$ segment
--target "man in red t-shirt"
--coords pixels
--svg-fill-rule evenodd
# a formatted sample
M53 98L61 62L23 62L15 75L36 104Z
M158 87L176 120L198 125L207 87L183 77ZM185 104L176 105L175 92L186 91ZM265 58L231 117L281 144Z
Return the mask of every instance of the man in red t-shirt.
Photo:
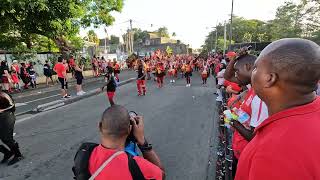
M61 57L58 58L58 63L54 66L53 70L57 73L58 79L61 84L61 92L62 98L70 98L70 95L67 94L68 87L68 83L67 81L68 79L67 74L67 70L65 64L64 66L65 60L65 59Z
M255 63L255 69L252 74L252 84L255 91L260 98L267 104L270 117L263 122L260 126L255 129L255 136L252 141L248 144L242 153L239 162L236 176L236 180L311 180L320 179L320 158L317 154L320 150L320 98L316 96L315 91L320 75L320 47L315 43L311 41L302 39L283 39L272 43L263 50Z
M164 179L164 171L159 158L149 143L145 140L144 131L144 123L142 117L135 117L135 119L131 119L127 109L119 105L113 105L106 110L103 114L101 122L99 123L99 127L101 135L101 144L92 151L89 162L89 171L91 175L95 173L103 163L116 153L124 150L126 140L132 130L138 146L142 153L144 158L135 155L134 159L139 167L145 179L151 179L160 180ZM128 158L126 153L122 153L114 158L98 175L94 180L104 180L108 179L113 180L132 180L128 164Z
M267 107L263 101L256 95L254 91L251 87L251 75L254 68L254 63L256 59L256 56L250 55L248 53L244 53L244 54L235 59L231 59L231 60L224 74L224 78L229 81L236 83L242 86L247 86L248 90L240 107L237 111L237 115L239 116L239 121L231 120L230 125L237 131L234 131L232 143L232 147L234 155L233 168L233 175L234 177L236 172L237 166L237 162L243 150L251 139L254 137L254 129L260 125L268 116L268 111Z

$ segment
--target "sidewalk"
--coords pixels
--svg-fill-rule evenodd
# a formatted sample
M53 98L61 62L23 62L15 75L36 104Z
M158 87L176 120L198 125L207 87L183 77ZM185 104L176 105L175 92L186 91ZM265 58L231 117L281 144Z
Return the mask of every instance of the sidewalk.
M20 98L25 96L26 95L31 95L36 92L40 91L44 91L46 92L60 89L60 83L56 80L58 79L55 74L53 77L53 79L55 84L53 86L51 80L49 82L49 86L46 86L46 83L45 78L47 77L38 77L37 82L37 88L32 89L34 88L29 87L29 89L23 89L22 92L14 92L10 94L15 98ZM92 82L102 80L104 76L94 77L91 70L89 71L85 71L83 72L84 78L84 83ZM70 87L74 86L76 82L76 79L72 77L71 73L68 73L69 82L68 80L68 82ZM122 71L126 71L128 70L124 70Z

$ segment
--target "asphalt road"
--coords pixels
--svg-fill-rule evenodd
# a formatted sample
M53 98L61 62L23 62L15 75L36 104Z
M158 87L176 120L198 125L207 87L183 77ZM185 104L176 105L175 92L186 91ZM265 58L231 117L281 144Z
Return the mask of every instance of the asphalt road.
M159 155L166 169L167 179L172 180L203 180L207 179L208 169L208 161L212 146L211 142L214 135L215 98L214 94L213 81L211 78L207 86L202 86L199 76L193 75L193 87L185 87L185 81L179 80L174 84L166 84L164 88L158 89L153 81L149 81L147 85L148 89L148 94L144 97L138 97L135 83L130 83L119 88L116 97L116 102L144 116L145 120L145 130L146 136L153 145L155 150ZM99 137L97 125L104 109L109 106L104 94L100 94L54 110L38 114L34 117L25 121L17 120L15 132L17 133L15 137L20 144L25 159L12 167L8 167L4 165L0 165L0 179L18 180L22 179L39 180L61 180L72 179L72 173L71 169L73 162L73 158L77 149L82 142L99 142Z
M18 114L35 109L38 105L40 105L61 99L60 90L60 84L56 84L54 87L44 88L31 90L24 93L18 94L14 94L13 97L14 97L17 109L16 112ZM84 79L83 84L83 90L85 91L89 91L97 88L102 86L104 83L103 77L98 77L100 78L92 78ZM132 71L122 71L119 76L120 80L126 80L128 79L136 76L136 73ZM74 83L70 83L69 90L69 94L72 96L76 96L75 81Z

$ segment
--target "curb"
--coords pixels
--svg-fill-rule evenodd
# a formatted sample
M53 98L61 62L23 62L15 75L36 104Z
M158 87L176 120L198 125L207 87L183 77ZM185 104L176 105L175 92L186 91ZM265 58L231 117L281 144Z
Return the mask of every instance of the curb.
M27 114L35 114L58 108L59 107L74 103L75 102L76 102L89 97L102 93L103 92L98 93L96 92L100 89L98 88L93 90L92 90L81 96L77 96L64 100L60 100L52 101L52 102L40 105L36 108L35 109L20 113L16 114L16 116L19 116ZM119 87L134 81L137 79L135 78L130 78L130 79L123 81L120 82L118 86Z

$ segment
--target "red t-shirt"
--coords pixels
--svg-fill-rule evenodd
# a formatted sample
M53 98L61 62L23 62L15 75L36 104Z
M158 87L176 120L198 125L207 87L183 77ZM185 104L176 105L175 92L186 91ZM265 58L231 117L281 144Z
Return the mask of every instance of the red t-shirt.
M242 153L239 162L236 176L236 180L316 180L320 179L320 156L318 155L320 151L320 97L317 97L317 99L311 103L305 105L292 108L276 113L267 119L258 127L255 130L256 135L247 146Z
M112 160L104 169L95 179L96 180L132 180L131 174L129 170L128 163L128 158L126 154L121 154ZM89 164L89 168L90 174L92 174L111 156L117 151L115 150L107 149L102 146L102 145L98 145L93 151L90 157ZM135 156L134 158L141 170L141 171L146 179L150 179L161 180L162 178L162 171L161 169L150 162L138 156Z
M242 123L245 127L249 129L251 127L249 126L256 127L264 121L268 116L268 110L265 104L255 93L253 88L250 88L248 91L244 100L240 107L241 110L247 113L250 117L243 123ZM248 142L239 132L235 130L234 132L232 144L234 155L238 160L240 156L240 155L245 147L247 146Z
M60 63L57 63L54 67L54 71L56 72L58 77L61 78L65 78L63 74L65 71L66 73L66 68L64 64Z
M69 64L71 67L75 67L75 60L72 58L69 59Z

